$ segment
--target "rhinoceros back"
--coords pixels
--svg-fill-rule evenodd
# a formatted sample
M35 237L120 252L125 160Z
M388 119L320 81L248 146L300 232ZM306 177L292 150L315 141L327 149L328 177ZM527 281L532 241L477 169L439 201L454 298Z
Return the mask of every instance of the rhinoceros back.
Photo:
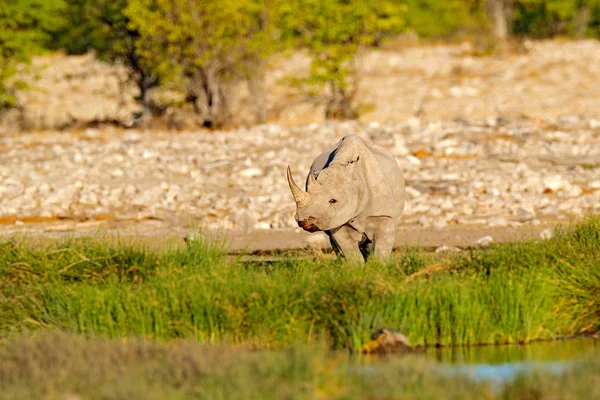
M364 157L366 164L364 174L369 176L369 180L370 189L383 189L383 187L391 192L396 210L395 214L399 217L404 209L405 197L405 185L402 173L393 155L384 148L363 139L356 135L347 135L332 147L328 149L315 158L311 166L309 174L317 178L322 170L326 169L330 164L346 154L351 153L360 155ZM381 190L375 190L377 193ZM386 208L392 205L388 204Z

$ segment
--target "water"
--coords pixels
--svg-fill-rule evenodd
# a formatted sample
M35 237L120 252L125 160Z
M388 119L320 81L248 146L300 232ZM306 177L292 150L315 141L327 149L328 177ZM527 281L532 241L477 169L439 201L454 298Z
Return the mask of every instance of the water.
M443 373L454 375L465 375L475 380L490 382L497 387L516 378L518 375L536 370L559 374L569 369L576 361L596 355L600 355L600 339L580 338L580 339L564 340L548 342L538 342L525 345L483 346L459 348L448 348L428 349L427 355L439 361L439 370Z

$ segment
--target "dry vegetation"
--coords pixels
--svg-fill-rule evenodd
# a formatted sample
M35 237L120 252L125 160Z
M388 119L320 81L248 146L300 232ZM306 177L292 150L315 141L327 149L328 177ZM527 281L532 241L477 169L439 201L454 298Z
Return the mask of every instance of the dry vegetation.
M527 42L521 46L522 51L479 56L476 48L468 42L458 45L425 45L389 44L382 49L365 51L359 58L359 86L356 99L363 113L360 120L383 123L401 123L412 117L430 120L458 118L472 120L500 117L510 119L520 117L552 119L562 115L598 115L597 100L600 96L600 42L595 40L579 41L555 41ZM18 118L16 110L7 121L19 122L27 129L53 129L85 125L95 121L128 122L139 109L133 99L135 88L126 84L124 70L97 62L92 55L70 56L56 55L35 58L34 65L36 73L29 79L35 89L22 92L23 115ZM300 95L288 85L288 78L306 75L310 64L309 58L299 53L288 57L280 57L271 60L266 83L268 118L270 122L296 125L323 121L323 98ZM246 84L240 84L235 90L233 125L253 123L254 111ZM175 128L192 128L191 119L175 109L168 109L163 120L164 126ZM154 98L166 104L174 98L167 92L154 91ZM14 130L17 125L6 123L4 130Z

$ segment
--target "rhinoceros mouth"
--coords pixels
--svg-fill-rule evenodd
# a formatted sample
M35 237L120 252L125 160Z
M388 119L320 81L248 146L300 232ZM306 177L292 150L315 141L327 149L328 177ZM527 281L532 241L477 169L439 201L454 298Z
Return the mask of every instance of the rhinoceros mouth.
M306 224L302 226L302 230L303 228L304 230L312 233L315 232L320 231L320 230L316 225L312 224Z

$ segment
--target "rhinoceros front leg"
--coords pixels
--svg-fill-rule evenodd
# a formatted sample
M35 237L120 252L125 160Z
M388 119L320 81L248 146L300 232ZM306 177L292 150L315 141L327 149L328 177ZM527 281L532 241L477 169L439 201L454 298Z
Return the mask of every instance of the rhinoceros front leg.
M384 261L389 258L395 241L395 222L392 218L386 217L378 217L374 224L373 245L373 252L374 258L380 261Z
M342 227L329 231L328 233L332 247L338 255L342 255L347 261L356 261L361 263L365 262L363 256L360 250L358 242L352 238L348 227L342 225Z

